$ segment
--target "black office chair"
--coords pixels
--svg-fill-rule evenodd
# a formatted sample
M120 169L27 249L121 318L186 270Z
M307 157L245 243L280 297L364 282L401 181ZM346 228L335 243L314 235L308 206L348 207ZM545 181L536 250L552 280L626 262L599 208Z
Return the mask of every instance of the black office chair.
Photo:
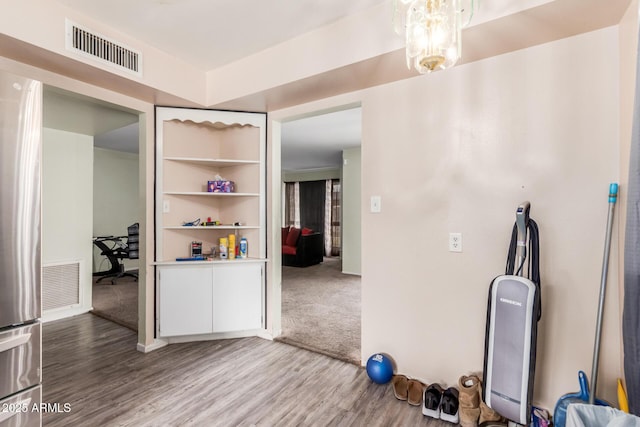
M126 276L135 278L137 280L138 276L137 272L126 272L122 259L139 259L139 225L136 223L128 227L128 236L100 236L93 239L93 243L101 250L101 255L105 256L109 261L112 267L109 270L93 273L93 276L102 276L95 282L98 283L105 279L110 278L113 285L117 279Z

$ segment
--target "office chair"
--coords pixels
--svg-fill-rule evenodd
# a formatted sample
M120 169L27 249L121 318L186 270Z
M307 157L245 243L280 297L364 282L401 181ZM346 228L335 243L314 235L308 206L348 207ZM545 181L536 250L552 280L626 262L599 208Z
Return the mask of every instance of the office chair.
M137 281L138 276L137 272L128 272L124 270L123 259L138 259L139 255L139 229L138 222L128 227L128 236L101 236L93 238L93 242L101 251L101 255L105 256L109 261L111 265L110 269L105 271L93 273L93 276L101 276L95 283L100 283L103 279L112 278L111 283L115 286L115 281L119 278L127 276L135 278Z

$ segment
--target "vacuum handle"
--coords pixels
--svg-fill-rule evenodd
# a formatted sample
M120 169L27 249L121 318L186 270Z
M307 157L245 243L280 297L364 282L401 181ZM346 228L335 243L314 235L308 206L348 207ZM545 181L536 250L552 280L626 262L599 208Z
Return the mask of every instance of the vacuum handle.
M527 230L529 222L530 203L526 201L518 206L516 213L516 225L517 229L516 248L516 261L515 259L516 275L521 270L527 255L526 251L527 243Z

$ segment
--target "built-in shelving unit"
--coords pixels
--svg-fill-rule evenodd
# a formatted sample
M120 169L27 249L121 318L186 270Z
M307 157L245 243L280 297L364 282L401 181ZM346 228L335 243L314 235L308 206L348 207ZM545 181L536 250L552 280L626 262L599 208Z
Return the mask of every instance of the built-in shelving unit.
M266 260L265 177L266 114L178 108L158 107L156 111L156 259L158 287L158 336L165 337L244 331L249 336L252 330L262 328L264 305L264 264ZM201 242L205 254L218 247L220 238L235 234L238 244L242 236L248 240L248 259L177 262L176 258L189 257L192 241ZM218 178L234 182L234 192L209 192L207 183ZM201 225L209 220L221 225Z

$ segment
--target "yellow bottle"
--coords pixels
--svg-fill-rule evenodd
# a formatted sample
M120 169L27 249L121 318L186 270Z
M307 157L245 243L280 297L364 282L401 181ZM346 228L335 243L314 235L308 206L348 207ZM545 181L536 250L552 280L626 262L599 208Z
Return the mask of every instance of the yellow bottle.
M228 258L231 259L235 259L235 234L229 234L228 239Z
M220 259L227 259L228 249L227 244L228 246L227 239L227 238L222 237L224 238L220 238L219 249Z

